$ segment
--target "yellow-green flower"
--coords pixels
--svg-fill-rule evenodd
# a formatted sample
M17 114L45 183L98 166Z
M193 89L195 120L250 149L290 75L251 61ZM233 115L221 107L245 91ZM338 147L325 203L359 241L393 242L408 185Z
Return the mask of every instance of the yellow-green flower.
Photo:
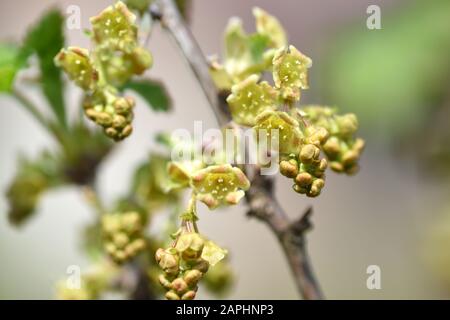
M231 92L227 99L233 119L238 124L248 126L255 126L256 117L266 109L274 109L275 107L277 95L275 90L265 81L258 83L259 77L256 75L250 75L248 78L232 87Z
M95 86L98 79L98 72L94 67L90 59L88 50L82 48L74 47L69 47L66 49L62 49L55 58L55 64L63 69L67 74L72 81L77 85L85 90L92 90Z
M291 101L298 101L300 98L300 89L308 89L308 78L307 69L312 66L312 60L297 50L294 46L291 45L287 48L280 48L275 54L273 61L273 77L276 88L280 89L282 98Z
M211 210L219 206L228 204L230 205L237 204L244 195L246 190L250 187L250 182L241 170L228 164L222 165L214 165L198 171L193 175L191 183L196 193L196 198L207 205Z
M298 121L296 120L285 112L279 111L266 110L256 118L256 124L254 127L255 132L259 141L259 136L263 133L270 139L271 147L278 146L278 152L282 155L297 154L302 141L302 134L300 130ZM271 130L278 130L278 134L276 134Z
M127 7L123 2L120 1L104 10L100 14L90 19L93 29L94 38L97 43L115 47L126 52L130 52L136 44L137 38L137 28L135 24L136 17Z
M260 8L256 7L253 10L253 14L255 18L256 22L256 28L258 33L267 37L270 39L270 46L277 49L281 47L286 46L287 42L286 34L278 19L268 13Z

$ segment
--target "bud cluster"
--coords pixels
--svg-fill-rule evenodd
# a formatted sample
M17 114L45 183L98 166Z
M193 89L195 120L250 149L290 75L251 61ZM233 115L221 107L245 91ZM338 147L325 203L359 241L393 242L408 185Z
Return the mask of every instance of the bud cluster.
M309 143L311 144L305 144L300 147L300 153L296 156L291 156L291 159L280 160L280 170L281 174L289 178L293 178L294 181L293 190L301 194L305 194L310 197L315 197L319 195L325 184L325 171L327 167L327 160L324 158L320 158L320 145Z
M312 197L318 196L325 184L325 171L329 165L336 172L355 173L358 168L357 162L365 145L362 139L353 139L358 126L355 114L337 115L333 109L322 107L308 107L303 111L297 109L296 105L301 99L301 90L309 89L308 78L308 70L312 65L312 60L291 45L287 45L285 33L278 21L257 7L254 11L257 23L257 32L250 36L245 34L240 23L236 20L231 20L227 29L225 38L226 50L225 60L223 68L213 61L212 72L217 88L229 93L227 100L233 121L239 125L253 127L258 144L268 142L265 138L269 138L269 149L279 154L280 173L294 180L293 189L297 192ZM272 71L273 86L266 81L260 81L263 71ZM254 61L255 55L251 48L255 50L255 39L259 39L258 63ZM321 157L322 150L327 159ZM263 42L265 36L269 42Z
M31 160L23 158L18 162L18 171L12 182L9 186L6 192L6 196L9 206L8 218L11 223L17 225L21 225L32 216L40 199L42 194L48 189L61 184L61 176L60 172L61 168L60 163L58 158L48 152L43 152L37 159Z
M195 298L198 287L198 283L208 270L210 266L213 266L225 257L226 251L196 232L182 231L172 246L166 249L161 248L157 250L155 256L156 260L163 272L159 277L160 284L167 290L165 297L170 300L191 300Z
M74 83L85 91L84 111L87 116L96 123L104 128L106 135L117 141L125 138L131 134L132 130L131 122L133 118L134 99L121 97L118 89L123 85L134 75L139 75L152 66L152 57L150 53L138 44L137 29L135 22L136 17L127 9L126 5L119 1L114 5L109 7L91 19L92 29L92 38L94 47L92 51L76 47L63 48L55 58L55 64L63 69Z
M137 212L130 211L132 212L107 214L102 217L102 228L104 239L104 246L106 251L116 263L122 263L134 257L146 247L146 242L143 235L143 231L144 225L140 214Z
M132 127L131 123L133 118L133 114L134 100L129 97L121 97L116 95L114 87L109 87L102 91L98 91L86 96L83 102L84 111L87 117L99 125L103 127L105 134L116 141L122 140L132 133Z
M342 115L338 115L336 110L332 108L319 106L306 106L303 110L312 124L325 128L329 132L329 136L323 146L323 150L330 162L331 169L337 172L343 172L348 174L352 174L357 172L359 168L358 161L364 148L365 142L360 138L355 138L354 135L358 128L358 121L355 114L351 113Z

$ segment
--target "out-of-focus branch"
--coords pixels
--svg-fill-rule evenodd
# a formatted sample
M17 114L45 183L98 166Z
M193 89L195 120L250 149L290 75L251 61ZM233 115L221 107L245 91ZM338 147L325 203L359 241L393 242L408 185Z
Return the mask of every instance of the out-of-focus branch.
M252 186L246 194L246 198L249 208L249 216L254 217L266 223L279 240L294 276L297 287L304 299L322 299L322 293L313 273L309 260L306 246L305 233L311 226L309 219L312 212L311 208L304 213L299 220L291 221L274 196L273 187L273 181L270 177L260 175L258 170L254 166L246 165L246 173L250 175ZM161 24L174 39L197 79L220 125L225 125L231 120L224 97L217 90L210 76L208 62L192 34L183 20L173 0L159 0L156 5L151 7L152 16L161 21Z
M224 124L230 120L227 114L227 108L222 108L217 93L215 85L209 73L208 63L199 46L180 14L177 7L173 1L167 1L163 0L159 2L159 6L151 6L151 12L153 17L160 18L161 24L169 33L173 37L196 77L207 99L210 104L219 123Z
M28 97L21 91L18 88L14 87L10 95L15 98L20 104L26 110L32 115L34 119L54 137L62 144L62 135L61 131L55 123L50 121L45 117Z

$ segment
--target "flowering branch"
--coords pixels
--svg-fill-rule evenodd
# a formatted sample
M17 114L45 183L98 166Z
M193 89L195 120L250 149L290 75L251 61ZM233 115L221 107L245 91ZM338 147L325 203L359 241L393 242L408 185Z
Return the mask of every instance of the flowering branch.
M273 192L273 180L269 177L260 175L255 167L247 165L245 169L247 174L252 172L251 181L252 188L246 194L246 198L249 208L249 216L257 218L266 223L278 239L283 249L294 276L297 287L304 299L319 299L323 298L322 294L311 267L307 253L305 233L311 226L309 219L312 212L310 208L297 220L291 221L276 199ZM230 116L227 111L227 105L224 98L217 89L210 75L208 63L198 44L184 22L176 6L172 0L161 0L150 8L154 19L160 20L161 24L169 33L173 37L195 75L220 125L224 125L230 121Z

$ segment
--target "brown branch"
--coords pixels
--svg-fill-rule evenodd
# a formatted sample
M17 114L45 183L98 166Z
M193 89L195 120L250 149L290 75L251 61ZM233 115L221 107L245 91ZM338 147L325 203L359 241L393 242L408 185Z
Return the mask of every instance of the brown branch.
M304 299L322 299L322 293L313 273L309 260L306 246L305 233L311 226L309 219L312 212L310 207L299 220L291 221L274 196L273 189L273 181L270 177L260 175L253 166L247 165L245 170L248 174L253 173L251 179L252 186L246 194L246 199L249 206L248 215L256 218L266 223L279 240L294 276L295 281L298 289ZM223 95L218 92L211 78L207 61L198 44L183 20L176 6L172 0L159 0L156 6L152 6L151 11L153 17L160 20L162 25L174 39L197 79L220 125L224 125L230 121L230 116Z

